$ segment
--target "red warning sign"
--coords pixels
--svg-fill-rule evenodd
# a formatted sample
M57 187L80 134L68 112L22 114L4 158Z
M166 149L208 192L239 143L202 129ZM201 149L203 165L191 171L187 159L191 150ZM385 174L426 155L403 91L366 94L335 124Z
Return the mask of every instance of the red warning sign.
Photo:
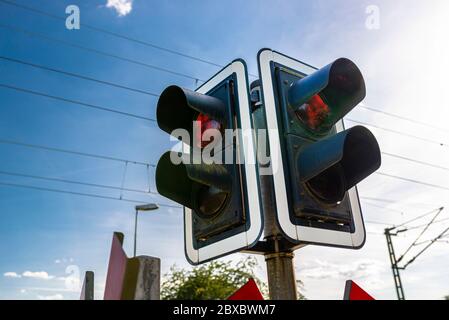
M228 298L228 300L264 300L262 295L260 291L257 286L256 282L252 278L244 285Z
M374 298L359 286L353 281L351 280L347 280L346 283L344 295L344 300L375 300Z

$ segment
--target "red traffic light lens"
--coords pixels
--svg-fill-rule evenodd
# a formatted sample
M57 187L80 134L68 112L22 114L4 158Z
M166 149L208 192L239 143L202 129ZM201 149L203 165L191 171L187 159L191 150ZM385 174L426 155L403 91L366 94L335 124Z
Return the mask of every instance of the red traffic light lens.
M212 120L209 116L200 113L195 121L199 122L199 130L196 131L196 144L198 148L203 148L205 147L213 141L203 141L202 138L205 131L209 129L215 129L221 131L222 131L222 127L221 123L213 119Z
M329 107L323 100L320 95L316 94L308 101L298 108L295 112L299 119L311 129L314 130L323 129L328 130L327 125L331 112ZM325 128L321 128L324 124Z

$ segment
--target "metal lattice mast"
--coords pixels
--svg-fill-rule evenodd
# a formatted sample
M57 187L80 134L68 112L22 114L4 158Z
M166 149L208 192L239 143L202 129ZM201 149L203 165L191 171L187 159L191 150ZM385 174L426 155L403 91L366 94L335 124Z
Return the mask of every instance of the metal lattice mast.
M391 237L393 235L389 232L393 229L385 229L385 233L386 237L388 250L391 263L396 292L397 292L398 300L405 300L404 292L400 276L399 269L396 258L394 248Z

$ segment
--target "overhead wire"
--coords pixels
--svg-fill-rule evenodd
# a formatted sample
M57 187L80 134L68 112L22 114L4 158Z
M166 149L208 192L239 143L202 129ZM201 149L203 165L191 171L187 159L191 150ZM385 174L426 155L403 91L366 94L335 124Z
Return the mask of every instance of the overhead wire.
M413 230L422 228L428 225L427 224L426 222L425 224L421 224L416 226L408 227L407 226L407 230ZM445 218L434 221L433 224L434 225L438 223L442 223L448 221L449 221L449 217L447 218Z
M368 200L377 202L386 203L400 203L398 202L404 203L404 200L393 199L389 199L380 197L362 196L360 196L360 199ZM411 205L413 204L414 206L418 205L435 207L434 206L434 204L427 203L413 202L405 202Z
M447 171L449 171L449 167L442 166L427 162L414 159L400 155L388 152L381 152L382 155L386 155L390 157L392 157L410 162L416 163L417 164L426 166L430 167Z
M148 202L138 200L123 198L88 193L77 192L59 189L33 186L24 184L11 183L0 181L0 186L20 188L36 190L57 193L73 195L110 200L114 200L127 202L134 203L144 204ZM173 205L163 204L157 204L158 206L174 208L181 208L183 207Z
M11 62L28 66L34 68L40 69L53 72L80 79L94 82L126 90L156 97L159 97L159 95L148 91L142 90L119 84L91 77L55 68L42 65L19 59L3 56L0 55L0 59Z
M115 32L90 24L80 22L80 27L86 28L96 32L102 33L111 36L124 40L149 47L172 54L216 67L221 68L226 67L222 64L216 63L216 62L185 53L179 50L172 49L158 45L147 40L138 39L134 37L127 35L122 34ZM5 0L0 0L0 2L9 5L37 14L62 21L66 20L66 16L61 16L33 7L11 1ZM249 73L248 75L254 78L258 78L258 75L253 74ZM197 81L204 81L199 79L194 79Z
M107 189L124 191L140 193L145 194L152 194L156 195L157 193L144 190L129 188L122 186L119 187L117 186L108 185L96 183L85 182L73 180L37 175L22 173L8 171L0 170L0 175L4 175L18 177L28 178L48 181L65 183L69 184L73 184L85 186L92 187Z
M96 31L101 33L110 35L114 37L119 38L136 43L166 52L186 58L196 61L211 65L217 67L224 67L223 65L216 63L212 61L208 60L184 53L180 51L171 49L146 41L135 38L125 35L109 31L109 30L102 28L84 22L80 22L80 26ZM31 12L58 20L65 21L66 17L53 14L42 10L37 8L11 1L5 0L0 0L0 2Z
M423 214L409 220L407 220L407 221L395 226L395 228L398 228L406 225L412 222L419 220L432 214L441 210L443 210L443 207L441 207L427 212Z
M420 251L404 265L401 269L405 269L406 267L412 263L422 254L434 243L446 235L446 234L449 230L449 227L448 227L436 237L430 241L431 242Z
M43 34L25 29L1 23L0 24L0 28L2 28L16 32L23 33L29 36L37 37L42 39L74 48L76 48L88 52L112 58L137 65L152 69L193 80L197 80L205 82L205 80L179 72L148 63L125 57L104 51L81 45L77 44L64 40L53 38Z
M81 22L80 25L94 31L132 42L176 55L196 61L211 65L217 67L223 68L224 65L208 60L184 53L180 51L167 48L145 40L139 39L126 35L117 33L94 25ZM412 118L385 111L379 108L377 108L361 103L359 107L370 111L383 114L392 117L417 124L444 131L449 133L449 130ZM37 14L62 21L66 21L66 17L58 15L27 5L7 0L0 0L0 2L12 6ZM258 76L250 74L254 77Z
M418 241L422 236L428 229L444 209L445 208L441 207L432 218L430 222L427 223L427 224L417 237L405 251L398 259L397 262L400 262L409 251L415 246Z
M364 221L365 223L378 225L393 226L395 225L391 223L382 222L380 221L364 220Z
M125 163L129 163L146 166L155 167L155 165L147 162L129 159L112 156L93 153L84 152L80 151L65 149L57 147L35 144L27 143L15 140L0 139L0 144L14 145L22 147L43 150L53 152L69 154L80 156L105 160L115 161Z
M138 119L152 122L156 122L156 120L152 118L142 116L135 114L122 111L94 104L84 102L77 100L67 98L60 96L53 95L25 88L7 84L0 83L0 87L12 90L19 92L37 96L45 97L50 99L65 102L74 105L82 106L88 108L94 109L102 111L121 115L122 116L130 117Z
M374 174L399 180L407 182L421 185L438 189L449 191L449 187L447 187L435 184L429 183L414 179L412 179L396 175L394 175L382 172L376 171Z
M0 27L28 34L28 35L37 36L51 41L55 41L70 46L119 59L138 64L166 72L196 80L205 81L195 77L152 65L147 64L94 49L71 43L63 40L51 38L41 34L27 30L11 26L0 24ZM155 119L140 116L96 105L85 103L78 101L50 95L47 94L5 84L0 84L2 87L59 100L88 107L151 121L155 121ZM34 67L56 72L70 76L101 83L121 88L151 95L158 97L157 94L152 93L89 77L53 68L35 64L21 60L5 57L0 57L5 60L20 63ZM89 25L83 24L85 26L93 30L106 33L124 39L156 48L207 63L220 67L223 66L207 61L165 48L159 47L153 44L122 35L113 33L106 30ZM345 119L352 122L369 126L394 133L437 144L441 146L448 146L444 143L413 135L399 131L351 119ZM0 0L0 2L18 7L54 18L61 19L65 19L64 17L53 15L38 9L27 6L10 1ZM442 189L449 190L447 187L437 185L380 172L377 174L413 183L417 183L428 186ZM383 154L389 156L448 171L449 168L413 159L395 154L383 152ZM411 119L383 111L363 104L361 107L372 111L382 113L405 120L412 121ZM418 124L428 125L423 122Z
M357 106L360 107L360 108L374 112L382 114L402 120L417 124L428 127L434 129L446 132L449 132L449 130L430 124L426 122L420 121L414 118L411 118L385 111L381 109L370 106L367 105L362 103Z
M366 205L373 207L378 208L389 211L402 214L405 212L403 211L392 208L390 208L383 206L377 205L369 202L364 201L363 204Z
M110 86L152 96L159 97L159 95L154 93L139 89L133 88L115 83L94 78L54 68L37 64L31 62L9 57L3 56L0 55L0 59L28 66L61 74L72 77L74 77L85 80L91 81ZM449 168L442 166L423 161L416 160L411 158L387 152L381 152L381 154L403 160L416 163L422 165L444 170L449 172Z
M431 139L426 138L411 134L401 131L388 128L374 124L368 123L363 121L351 119L352 118L346 118L343 120L366 126L371 127L399 135L404 136L415 139L434 144L436 144L443 147L449 147L448 143L445 143Z

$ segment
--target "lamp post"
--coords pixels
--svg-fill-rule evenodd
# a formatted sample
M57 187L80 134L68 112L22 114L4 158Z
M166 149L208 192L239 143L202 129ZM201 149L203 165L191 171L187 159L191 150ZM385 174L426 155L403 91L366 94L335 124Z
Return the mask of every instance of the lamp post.
M151 203L148 204L140 205L135 206L135 221L134 240L134 258L136 255L136 250L137 234L137 230L138 212L141 211L150 211L155 210L159 208L157 204Z

